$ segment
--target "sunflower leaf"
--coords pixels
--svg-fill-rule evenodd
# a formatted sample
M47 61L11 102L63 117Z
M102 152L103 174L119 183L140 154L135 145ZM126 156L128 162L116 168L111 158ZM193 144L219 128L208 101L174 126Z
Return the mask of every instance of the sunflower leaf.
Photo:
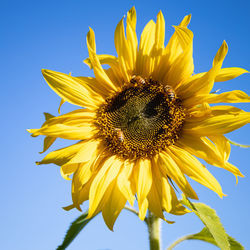
M86 218L88 215L88 211L87 211L76 219L76 220L72 222L64 238L63 243L59 246L58 246L56 250L62 250L66 249L75 238L80 232L88 223L91 219L95 218L93 217L89 219L86 219Z
M173 243L171 245L168 249L169 250L171 250L176 246L182 242L186 240L200 240L218 246L213 236L210 232L207 227L205 227L198 233L184 236L177 240ZM230 246L230 250L244 250L244 247L238 242L233 238L231 236L227 235Z
M213 244L217 246L217 245L216 241L215 241L213 236L209 230L206 227L202 229L202 231L196 234L192 235L191 234L189 238L188 236L188 239L200 240ZM244 250L244 247L238 242L233 238L231 236L227 235L228 236L228 240L230 245L230 250Z
M214 239L214 241L218 247L219 247L224 250L228 250L232 249L230 246L229 240L224 228L221 223L219 218L216 213L215 210L206 205L202 203L191 203L187 198L183 196L182 203L184 205L191 209L201 220L204 224Z

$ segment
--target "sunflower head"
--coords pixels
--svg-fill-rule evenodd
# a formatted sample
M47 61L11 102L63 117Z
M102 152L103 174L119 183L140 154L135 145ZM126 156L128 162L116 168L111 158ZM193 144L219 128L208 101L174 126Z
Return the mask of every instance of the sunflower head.
M48 84L62 99L61 105L65 101L81 107L72 112L55 117L46 113L46 120L40 129L30 129L31 136L45 135L43 152L49 148L57 138L61 138L79 141L72 145L49 153L39 164L53 163L59 165L62 176L68 180L72 174L72 204L64 209L76 208L81 210L80 205L89 199L89 218L101 212L107 225L111 230L117 217L128 201L133 207L135 196L138 203L140 219L144 220L148 209L157 216L165 220L164 212L180 215L187 212L177 198L173 184L189 198L198 199L197 195L187 180L188 177L211 189L221 197L224 195L220 185L207 169L198 159L202 159L209 164L231 171L236 177L243 176L237 168L228 162L230 151L230 143L224 135L250 122L250 113L229 105L209 105L222 103L250 102L249 96L240 90L236 90L219 94L211 92L215 82L226 81L247 72L240 68L221 68L228 49L227 43L223 42L214 59L211 68L206 72L194 74L193 53L193 34L187 27L190 21L191 15L186 16L178 26L174 26L175 31L165 47L165 20L160 11L155 22L151 20L145 27L138 43L136 31L136 13L133 7L127 14L125 36L124 18L119 22L115 31L115 45L118 56L104 55L96 55L95 34L91 28L86 38L89 56L84 62L93 69L95 77L77 77L49 70L42 70L44 77ZM103 69L102 64L109 64L109 69Z
M119 156L125 160L127 159L134 160L141 158L151 158L166 147L173 144L178 139L185 117L185 112L181 104L181 100L176 96L173 89L169 86L153 80L152 78L145 79L140 76L133 76L128 84L124 84L123 89L111 97L106 99L106 102L101 106L97 112L96 126L99 131L98 137L105 138L106 143L112 154Z

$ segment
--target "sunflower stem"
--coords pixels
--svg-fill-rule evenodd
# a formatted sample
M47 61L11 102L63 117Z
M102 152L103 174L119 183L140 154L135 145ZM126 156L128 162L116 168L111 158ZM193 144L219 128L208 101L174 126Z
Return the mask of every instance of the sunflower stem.
M137 216L140 214L136 211L136 210L131 207L126 205L124 208L125 209L133 213Z
M166 250L173 250L174 247L182 242L191 238L191 240L194 235L193 234L191 235L184 236L178 239L169 246Z
M149 234L150 250L160 250L161 231L161 222L160 218L154 215L153 213L149 212L147 220L148 230Z

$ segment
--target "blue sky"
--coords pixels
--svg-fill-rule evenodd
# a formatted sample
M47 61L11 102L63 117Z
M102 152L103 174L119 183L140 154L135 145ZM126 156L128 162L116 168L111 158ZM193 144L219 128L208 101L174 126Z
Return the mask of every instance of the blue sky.
M238 66L250 70L250 34L249 17L250 5L248 1L131 1L46 1L2 1L1 6L0 25L1 83L1 110L2 116L1 129L2 179L0 183L1 187L1 248L9 250L35 250L54 249L62 240L71 221L81 214L77 211L67 212L60 208L71 203L70 184L60 176L59 167L51 165L36 167L35 162L43 157L38 153L42 148L43 138L31 138L25 129L39 127L43 121L43 111L56 115L60 99L46 84L41 75L41 69L46 68L75 75L94 76L92 72L81 61L87 57L86 36L89 26L93 28L96 34L97 52L101 54L115 54L113 38L116 25L131 7L135 5L138 17L137 33L140 34L145 24L151 19L155 19L161 9L166 19L167 41L173 32L173 25L178 24L185 15L192 13L190 28L194 33L194 60L196 73L206 71L211 67L213 58L222 42L226 40L229 46L229 52L224 63L224 67ZM207 166L221 183L224 191L228 196L221 199L211 191L193 182L193 186L197 191L201 201L216 209L228 233L242 243L246 249L250 249L250 240L249 235L250 219L249 215L250 207L249 189L250 189L249 149L238 148L233 146L230 161L241 169L246 177L239 180L239 184L235 186L235 179L233 175L221 169ZM143 250L148 249L147 228L138 218L124 210L117 221L113 232L109 232L100 215L94 219L70 246L69 250L84 249L91 250L118 249ZM179 236L199 231L203 227L201 223L193 214L180 217L167 217L176 221L175 225L162 224L162 235L164 248ZM216 84L216 88L226 92L238 88L250 94L250 75L243 75L237 79ZM231 139L244 144L250 144L250 126L248 125L228 135ZM190 241L181 245L175 249L217 249L206 243ZM250 104L236 105L250 112ZM61 112L72 110L72 106L65 104ZM62 140L53 149L66 145Z

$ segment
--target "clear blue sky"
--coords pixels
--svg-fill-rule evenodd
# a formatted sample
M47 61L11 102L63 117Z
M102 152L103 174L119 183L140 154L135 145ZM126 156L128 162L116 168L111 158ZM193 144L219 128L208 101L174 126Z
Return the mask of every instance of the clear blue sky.
M1 165L2 173L1 184L1 205L0 209L1 223L1 249L10 250L41 250L54 249L62 240L66 230L71 221L81 214L77 211L67 212L60 208L71 203L70 183L61 178L58 166L50 165L37 167L34 162L42 158L38 153L42 148L43 138L31 138L25 129L39 127L43 121L42 112L49 112L56 115L60 99L46 84L41 75L41 68L46 68L75 75L93 76L93 74L81 61L88 56L85 39L89 25L96 32L97 52L115 54L113 38L116 24L134 4L138 15L137 33L141 32L144 25L151 19L155 19L158 11L162 10L166 20L167 30L167 40L173 32L172 25L178 24L185 14L192 13L191 29L194 33L194 56L196 73L208 70L211 66L214 55L225 38L229 46L229 51L223 67L240 66L250 70L250 28L249 21L250 5L249 1L180 1L76 1L1 1L0 29L1 81ZM207 166L221 183L224 191L228 196L221 200L211 191L193 182L201 201L216 209L228 233L241 242L246 248L250 249L249 229L250 225L250 203L249 192L250 186L249 149L232 147L231 162L240 168L246 177L240 179L237 187L233 175L223 170ZM115 232L109 232L100 215L94 219L78 237L68 249L73 250L79 249L96 250L113 249L147 250L148 246L146 226L137 218L124 210L115 224ZM179 217L168 216L177 222L173 225L163 224L163 244L164 248L176 238L185 234L197 232L202 228L200 221L192 214ZM240 89L250 94L250 75L243 75L237 79L222 83L217 83L216 88L226 91L236 89ZM228 135L233 140L250 145L250 125ZM209 244L192 241L181 245L177 249L217 249ZM250 105L237 105L250 112ZM66 104L61 111L66 112L72 108ZM65 144L60 140L54 149Z

